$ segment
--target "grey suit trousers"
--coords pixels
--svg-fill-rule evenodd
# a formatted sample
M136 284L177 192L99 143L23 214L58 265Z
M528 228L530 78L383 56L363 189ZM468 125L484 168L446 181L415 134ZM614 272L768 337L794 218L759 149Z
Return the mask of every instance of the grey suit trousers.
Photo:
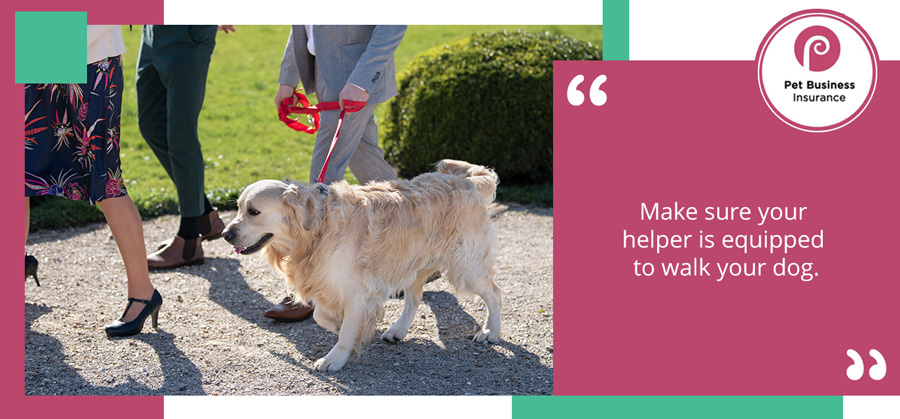
M396 180L397 176L391 167L384 159L383 150L378 146L377 129L373 113L378 104L370 103L358 112L346 114L341 128L340 136L336 144L330 160L324 183L329 184L343 179L347 166L361 184L383 180ZM317 133L310 170L310 183L315 183L326 159L337 125L340 113L338 110L321 112L320 128ZM316 74L317 100L321 102L338 100L340 92L330 91L321 77L321 72L317 69Z

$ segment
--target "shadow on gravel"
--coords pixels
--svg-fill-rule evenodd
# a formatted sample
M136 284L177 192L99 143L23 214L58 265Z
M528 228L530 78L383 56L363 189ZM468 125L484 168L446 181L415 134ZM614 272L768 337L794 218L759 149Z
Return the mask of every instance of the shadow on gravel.
M53 310L45 306L25 304L25 345L32 348L25 355L25 393L29 395L203 395L201 371L174 345L174 336L160 329L155 333L143 333L132 337L116 338L120 340L131 339L142 341L154 349L161 361L161 368L164 378L164 384L158 389L148 387L129 378L127 382L111 386L99 386L91 384L84 380L78 371L66 362L66 357L58 340L48 335L31 330L31 324L42 315L51 314Z
M264 317L262 313L273 305L261 294L250 287L239 270L240 264L239 260L228 258L206 258L205 264L210 268L202 270L196 274L210 282L209 299L240 318L265 330L283 335L289 340L295 343L296 349L311 362L323 355L321 347L324 335L330 334L318 325L311 318L300 322L292 323L280 322Z
M44 230L34 231L29 234L26 245L39 244L49 242L66 241L81 235L87 234L104 228L109 233L108 226L104 223L95 223L86 225L73 227L68 227L55 230Z
M453 294L445 291L425 291L422 304L435 313L439 342L417 337L416 328L423 321L420 314L405 341L398 343L386 343L380 339L381 329L359 358L353 359L341 370L333 373L319 373L311 370L312 362L326 354L337 341L337 336L318 326L311 318L298 323L284 323L265 318L261 313L272 304L258 292L250 287L239 270L240 262L234 259L222 258L207 258L208 269L198 274L210 282L209 298L233 314L265 330L279 334L294 343L297 353L271 353L285 363L285 367L307 371L314 377L333 386L341 393L359 395L379 395L410 394L415 395L514 394L552 394L552 369L541 364L540 358L520 346L503 341L493 346L471 342L487 310L479 309L477 320L467 313Z
M494 344L478 344L472 341L487 311L480 309L475 318L463 309L455 295L446 291L425 291L422 302L434 313L437 324L439 342L417 337L415 321L406 340L398 343L388 343L376 338L370 347L364 350L362 357L339 371L328 375L341 381L348 387L348 394L366 395L381 394L416 395L468 395L552 394L552 369L541 364L540 358L520 346L504 341ZM523 382L528 391L522 394ZM483 306L478 298L477 308ZM359 379L361 374L366 380Z

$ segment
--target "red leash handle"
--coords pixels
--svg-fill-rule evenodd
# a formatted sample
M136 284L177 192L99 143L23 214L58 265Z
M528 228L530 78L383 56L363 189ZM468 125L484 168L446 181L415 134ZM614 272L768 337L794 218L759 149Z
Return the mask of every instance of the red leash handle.
M321 102L316 105L311 105L306 96L298 89L292 96L284 99L278 109L279 119L292 129L310 134L316 133L319 128L320 117L319 112L323 111L336 110L341 109L339 102L335 101L329 102ZM345 107L340 114L335 134L333 138L324 164L316 182L323 183L328 164L339 135L343 120L346 113L358 112L365 107L366 102L344 100ZM299 122L300 114L312 115L314 125L310 126ZM298 115L296 119L289 117L292 115ZM295 98L299 106L294 104Z
M311 105L307 97L298 89L292 96L284 99L278 109L279 119L283 122L290 128L294 130L311 134L318 132L320 117L318 113L322 111L338 110L340 107L339 102L335 101L329 102L321 102L316 105ZM348 112L352 113L360 110L367 104L364 102L345 100L345 109L342 113ZM299 122L300 115L312 115L314 125L310 126ZM291 118L291 115L297 115L297 118Z

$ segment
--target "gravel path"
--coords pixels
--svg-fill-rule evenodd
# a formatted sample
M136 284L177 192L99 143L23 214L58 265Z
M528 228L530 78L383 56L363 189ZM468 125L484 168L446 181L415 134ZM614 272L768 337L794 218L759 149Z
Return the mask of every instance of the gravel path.
M40 288L30 278L25 288L25 395L287 395L310 394L384 395L407 394L551 394L553 385L552 209L511 208L493 218L500 237L496 281L504 292L501 343L490 345L475 344L471 340L487 312L478 297L457 297L450 285L442 279L426 285L422 305L405 341L391 345L375 337L360 357L333 374L311 371L313 363L333 346L338 338L309 319L299 323L281 323L262 317L262 312L285 296L282 281L259 255L237 256L223 239L205 243L206 264L150 274L152 280L164 299L157 331L147 322L143 333L131 338L107 339L102 326L120 316L125 304L125 272L109 230L102 224L31 234L26 249L40 260ZM150 251L177 230L177 217L167 216L144 222L145 240ZM378 328L378 336L399 316L403 300L393 299L386 303L385 319ZM234 213L222 214L227 223Z

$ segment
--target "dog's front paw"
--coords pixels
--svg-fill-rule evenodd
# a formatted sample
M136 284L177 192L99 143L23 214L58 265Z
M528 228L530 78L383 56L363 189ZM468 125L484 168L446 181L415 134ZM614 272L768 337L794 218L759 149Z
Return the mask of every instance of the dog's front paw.
M382 339L387 342L391 343L395 343L400 341L404 339L407 333L407 331L396 329L392 326L382 335Z
M483 329L478 332L473 339L475 342L480 343L488 342L495 343L499 342L499 332L495 332L487 329Z
M327 355L327 357L321 358L314 363L314 369L317 371L329 371L331 372L336 371L343 367L346 361L339 362L335 360L330 359Z

